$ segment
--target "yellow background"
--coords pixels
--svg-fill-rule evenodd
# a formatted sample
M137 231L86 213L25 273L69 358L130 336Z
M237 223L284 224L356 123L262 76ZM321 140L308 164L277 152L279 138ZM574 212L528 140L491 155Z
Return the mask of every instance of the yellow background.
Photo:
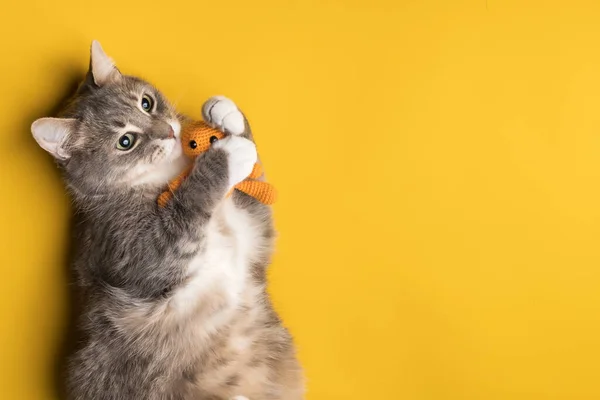
M30 137L29 125L35 118L47 115L87 68L90 40L98 39L124 72L148 77L185 111L197 117L202 103L211 94L226 94L238 102L251 119L269 176L282 193L275 210L280 237L270 285L276 305L296 338L308 378L309 400L349 399L600 399L600 250L597 244L600 228L600 9L599 1L453 0L286 1L272 0L134 2L106 1L5 1L0 12L0 179L2 186L0 257L0 397L8 399L53 399L54 361L67 321L66 258L69 206L55 168Z

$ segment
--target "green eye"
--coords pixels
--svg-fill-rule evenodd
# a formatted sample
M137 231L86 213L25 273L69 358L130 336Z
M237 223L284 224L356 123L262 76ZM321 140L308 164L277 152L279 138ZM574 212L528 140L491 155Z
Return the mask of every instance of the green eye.
M143 110L147 112L151 112L153 108L154 104L154 100L148 95L143 95L142 99L141 100L141 106Z
M134 134L130 133L126 133L118 139L117 145L117 149L125 151L126 150L128 150L132 148L135 142L136 138Z

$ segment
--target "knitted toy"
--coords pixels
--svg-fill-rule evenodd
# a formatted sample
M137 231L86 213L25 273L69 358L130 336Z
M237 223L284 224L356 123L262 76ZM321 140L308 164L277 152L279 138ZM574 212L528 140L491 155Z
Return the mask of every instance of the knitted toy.
M225 134L218 130L211 127L206 123L201 121L191 123L183 128L181 137L184 154L190 158L194 158L209 149L212 143L225 137ZM276 194L274 187L271 184L257 180L262 174L262 168L258 163L254 165L253 171L247 179L237 184L234 188L243 192L255 198L263 204L270 205L274 203ZM160 207L164 207L173 196L174 191L178 188L191 171L191 166L168 184L168 189L158 197L158 203Z

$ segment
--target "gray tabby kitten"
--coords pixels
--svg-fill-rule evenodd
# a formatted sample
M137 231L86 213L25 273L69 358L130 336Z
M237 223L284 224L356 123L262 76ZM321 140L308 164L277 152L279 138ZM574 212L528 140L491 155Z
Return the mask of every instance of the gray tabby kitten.
M276 314L265 291L265 272L272 250L274 233L269 208L240 192L226 198L226 193L250 173L258 158L245 119L232 101L222 97L211 98L203 107L204 119L230 135L195 160L192 172L165 209L157 207L157 195L189 163L183 155L179 135L182 118L162 95L148 83L134 77L122 75L95 41L91 50L90 72L59 118L41 118L32 124L32 132L39 145L53 155L61 168L81 222L76 228L77 246L74 265L78 283L83 293L84 311L79 324L86 338L69 363L68 390L71 399L141 400L302 399L304 390L302 374L291 338Z

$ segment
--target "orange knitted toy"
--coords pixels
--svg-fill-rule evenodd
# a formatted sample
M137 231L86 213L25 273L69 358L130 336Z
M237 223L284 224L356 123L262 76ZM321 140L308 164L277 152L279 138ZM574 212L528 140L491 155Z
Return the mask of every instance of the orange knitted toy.
M212 143L225 137L225 134L218 130L211 127L206 123L202 121L197 121L190 124L183 128L181 137L184 154L190 158L194 158L209 149ZM276 195L275 189L271 184L257 180L262 174L262 167L257 163L254 167L249 177L235 186L234 188L243 192L255 198L259 201L264 204L270 205L274 203ZM164 207L173 196L173 192L178 188L191 171L191 166L168 184L168 189L158 197L158 202L159 206Z

